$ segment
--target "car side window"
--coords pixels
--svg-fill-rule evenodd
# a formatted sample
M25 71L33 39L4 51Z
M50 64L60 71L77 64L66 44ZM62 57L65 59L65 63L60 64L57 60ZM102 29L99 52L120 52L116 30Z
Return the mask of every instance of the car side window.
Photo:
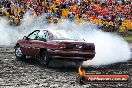
M36 31L32 33L28 36L28 39L34 40L37 39L39 31Z
M43 32L39 32L38 35L38 40L45 41L46 41L47 31L41 31Z
M47 35L46 39L49 41L54 39L52 38L54 38L52 33L48 32Z

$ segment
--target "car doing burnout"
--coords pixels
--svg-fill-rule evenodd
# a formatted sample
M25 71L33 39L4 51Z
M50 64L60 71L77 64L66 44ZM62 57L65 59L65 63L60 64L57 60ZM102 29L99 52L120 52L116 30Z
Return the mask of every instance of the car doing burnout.
M45 66L47 66L51 60L52 59L67 60L71 62L75 62L75 64L80 66L82 63L84 61L93 59L95 55L95 47L94 43L88 43L83 40L82 40L73 32L62 30L35 30L27 36L24 36L23 39L17 41L16 45L15 46L15 55L17 59L23 59L27 56L35 57L35 58L39 59L40 63Z

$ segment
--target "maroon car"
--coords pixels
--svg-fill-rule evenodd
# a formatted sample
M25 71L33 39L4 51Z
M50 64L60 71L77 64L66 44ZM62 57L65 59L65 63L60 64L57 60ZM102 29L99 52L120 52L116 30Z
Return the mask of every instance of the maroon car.
M78 35L72 32L63 30L35 30L27 36L24 36L24 38L20 40L18 40L15 46L15 55L17 59L23 59L27 56L29 56L33 57L38 58L41 64L46 66L47 65L48 65L51 59L67 60L73 62L75 62L76 65L81 65L83 61L90 60L95 57L95 47L94 43L88 43L83 40L79 39Z

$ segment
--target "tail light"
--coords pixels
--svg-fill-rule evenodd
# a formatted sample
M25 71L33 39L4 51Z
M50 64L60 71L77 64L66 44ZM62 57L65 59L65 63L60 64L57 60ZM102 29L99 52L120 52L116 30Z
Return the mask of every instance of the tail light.
M91 46L93 47L93 50L95 50L95 45Z
M59 49L63 49L67 47L66 46L65 44L60 44Z
M64 44L60 44L59 48L62 49L72 49L76 48L76 44L71 44L68 43Z

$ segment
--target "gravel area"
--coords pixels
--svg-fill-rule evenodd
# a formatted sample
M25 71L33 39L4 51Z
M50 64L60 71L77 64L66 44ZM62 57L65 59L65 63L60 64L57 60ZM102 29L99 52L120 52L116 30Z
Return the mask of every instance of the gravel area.
M104 88L102 87L110 88L114 87L127 88L132 88L132 82L128 83L103 83L105 84L101 83L99 84L91 83L84 85L79 85L76 81L77 72L77 68L73 65L72 64L70 65L66 63L65 62L66 66L65 67L64 63L54 63L54 65L58 64L58 67L51 67L53 66L48 67L44 67L39 64L37 60L33 59L28 59L21 61L16 60L15 58L14 51L13 47L5 46L0 46L0 88L87 88ZM96 67L92 66L85 68L83 69L85 69L87 73L96 73L100 74L101 73L105 74L110 73L112 74L117 73L128 74L132 75L132 60L131 60L127 62L113 64L111 65ZM131 43L130 45L132 45Z

